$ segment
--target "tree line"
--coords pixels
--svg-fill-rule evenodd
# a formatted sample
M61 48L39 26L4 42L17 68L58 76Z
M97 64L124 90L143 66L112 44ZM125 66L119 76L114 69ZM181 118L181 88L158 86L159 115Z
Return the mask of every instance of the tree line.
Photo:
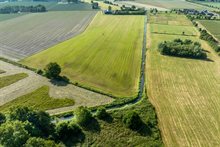
M199 42L194 42L188 39L184 40L184 41L180 39L176 39L172 41L165 41L159 44L158 47L159 52L163 55L167 55L181 57L192 58L203 59L207 58L207 56L200 44Z
M41 5L36 5L38 6L6 6L2 8L0 8L0 13L3 14L15 13L26 12L36 13L37 12L45 12L47 11L45 6Z

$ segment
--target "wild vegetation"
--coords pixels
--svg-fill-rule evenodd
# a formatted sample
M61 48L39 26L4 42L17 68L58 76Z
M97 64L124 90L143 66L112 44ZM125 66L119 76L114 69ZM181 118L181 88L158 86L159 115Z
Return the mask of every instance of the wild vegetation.
M106 114L101 117L97 117L97 114L92 114L90 110L85 107L80 107L73 113L77 116L71 120L67 121L61 121L57 123L52 123L52 118L46 113L42 111L37 110L33 110L26 107L14 107L6 114L0 113L0 143L1 145L17 147L23 146L40 145L44 146L48 145L56 147L67 146L82 146L86 145L103 146L111 146L113 145L120 146L124 145L129 146L143 145L156 146L162 146L162 142L159 129L157 125L157 121L156 114L152 106L148 100L144 97L141 102L133 106L127 107L121 110L116 110L107 112L103 107L102 109L102 113ZM125 121L132 125L135 129L128 127L124 121L125 118L129 120ZM138 122L142 122L137 124L136 125L137 120L135 119L138 118ZM100 109L99 112L96 113L100 113ZM132 115L125 115L130 114Z
M220 145L219 138L220 132L215 128L218 126L219 118L217 114L219 113L219 95L220 97L219 84L220 79L219 70L220 60L209 45L204 41L199 38L199 33L196 28L194 28L192 23L183 15L160 13L159 14L150 16L150 21L148 35L148 47L146 73L147 71L147 91L150 100L155 107L158 115L159 124L162 134L163 141L166 146L216 146ZM202 43L200 46L206 50L207 56L210 60L201 60L178 58L160 55L158 51L158 45L160 42L177 39L175 38L179 38L183 40L188 39ZM186 36L181 33L183 30L175 29L183 26L187 26L189 31L197 36ZM167 35L166 33L162 34L154 33L153 29L159 25L163 25L164 29L167 29ZM173 32L168 31L169 30L176 32L174 35L169 35ZM188 29L184 29L185 33Z
M187 39L183 41L184 40L178 39L176 39L172 41L165 41L159 44L158 47L159 52L163 55L167 55L180 57L193 58L202 59L206 59L207 57L206 53L205 53L203 48L201 48L201 44L198 42L192 42L192 41Z
M28 77L28 75L24 73L18 73L20 74L16 74L7 76L0 77L0 88L2 88L6 86L8 86L14 83L27 77Z
M141 56L144 22L144 16L111 16L98 13L95 18L89 26L86 31L76 37L61 43L30 57L25 59L20 63L39 69L43 69L49 62L57 62L61 66L62 70L61 75L67 76L71 81L81 85L118 96L134 96L137 94L140 71Z

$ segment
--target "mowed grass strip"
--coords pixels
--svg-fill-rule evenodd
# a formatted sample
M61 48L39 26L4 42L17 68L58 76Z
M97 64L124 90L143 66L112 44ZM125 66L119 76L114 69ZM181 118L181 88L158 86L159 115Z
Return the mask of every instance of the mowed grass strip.
M25 73L18 73L20 74L16 74L7 76L0 77L0 88L2 88L6 86L8 86L14 83L27 77L29 76Z
M199 39L199 35L194 37L190 37L181 35L175 35L157 34L150 32L151 24L150 25L148 37L151 42L149 43L150 47L147 54L147 65L146 69L147 73L147 89L150 100L156 108L159 120L159 124L162 132L162 136L165 146L220 146L220 130L218 129L220 126L220 116L219 118L220 110L220 84L220 59L207 44L207 43ZM166 40L172 40L177 38L188 39L201 42L202 46L209 52L208 57L211 61L198 60L174 57L160 55L157 49L159 43ZM167 31L174 27L174 25L167 25ZM177 23L181 19L179 15L178 16ZM192 33L197 33L195 29ZM166 14L158 14L161 15L166 16ZM184 19L187 23L188 19ZM151 17L157 17L156 15ZM181 24L177 25L181 27Z
M56 98L56 99L49 96L49 88L48 86L44 86L40 88L33 92L17 98L1 106L0 107L0 112L6 112L11 108L13 107L24 106L30 107L34 109L42 110L46 110L58 108L62 107L71 106L75 104L74 100L73 99L61 98Z
M78 36L69 40L52 47L44 51L25 59L20 62L26 65L37 68L43 68L50 62L56 62L62 66L62 74L68 77L72 81L76 81L84 85L118 96L133 96L137 94L140 71L141 55L143 35L144 16L116 16L104 15L99 12L85 32Z
M200 23L212 34L220 41L220 29L217 28L220 28L220 21L210 20L199 20Z

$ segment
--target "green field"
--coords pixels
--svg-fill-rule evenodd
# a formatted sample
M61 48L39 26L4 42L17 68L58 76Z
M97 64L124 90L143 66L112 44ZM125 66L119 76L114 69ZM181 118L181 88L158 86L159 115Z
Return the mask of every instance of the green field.
M165 17L170 18L169 14L160 14L160 15L150 17L150 25L148 36L148 45L147 62L146 70L147 72L147 86L148 96L150 100L156 108L159 120L159 125L162 132L162 136L165 146L205 146L203 147L212 146L220 146L220 140L220 119L219 115L220 113L220 90L219 92L220 86L219 84L220 80L220 60L206 42L199 40L199 35L195 36L171 35L167 32L169 34L157 34L152 32L153 28L158 26L157 18ZM158 44L163 41L177 39L175 38L190 39L201 42L203 47L207 50L208 57L210 61L181 58L160 55L157 49ZM182 15L178 15L176 18L176 23L171 24L166 26L162 23L165 30L171 30L178 27L189 25L187 30L193 34L198 34L197 30L193 28L193 26L186 17ZM176 33L182 33L177 28Z
M65 75L73 81L77 81L81 84L118 96L132 96L137 95L140 70L141 54L143 35L144 16L109 16L98 13L95 18L85 32L76 37L52 47L40 53L24 59L21 63L35 68L39 68L43 69L48 62L56 62L61 65L63 70L62 74Z
M200 23L212 34L220 41L220 28L219 30L220 26L220 21L208 20L199 20Z
M14 83L27 77L28 77L28 75L24 73L21 73L17 74L8 76L0 77L0 88L2 88L6 86L8 86Z
M73 99L69 99L65 98L61 99L62 98L57 99L51 98L49 95L49 87L45 86L42 87L33 92L17 98L1 106L0 107L0 112L5 112L9 110L10 108L15 107L21 106L25 106L40 110L45 110L57 108L62 107L71 106L75 103Z
M200 5L192 3L187 2L183 0L135 0L135 2L137 2L150 5L164 8L169 9L177 8L182 9L180 8L195 9L213 9L211 8L210 8Z
M67 4L59 4L56 2L9 2L7 3L0 3L0 8L7 6L35 6L40 4L45 6L48 11L89 11L93 10L91 6L91 4L85 3L79 3L75 4L77 3Z

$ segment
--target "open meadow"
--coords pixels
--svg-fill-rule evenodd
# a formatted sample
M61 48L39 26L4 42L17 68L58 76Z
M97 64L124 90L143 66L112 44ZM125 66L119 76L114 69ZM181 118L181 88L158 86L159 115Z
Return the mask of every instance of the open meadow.
M214 38L215 36L220 42L220 28L219 30L220 26L220 21L210 20L199 20L199 24L200 22L213 36L214 34Z
M136 95L138 91L138 87L140 71L141 56L144 22L144 16L110 16L98 13L95 18L89 26L86 31L78 36L54 46L40 53L27 58L21 61L22 63L35 68L39 68L43 69L48 62L56 62L61 65L63 71L62 74L68 77L71 81L75 81L83 85L87 86L118 96L132 96Z
M150 16L150 20L148 26L148 40L147 45L149 49L147 53L147 63L146 67L147 75L147 90L149 99L156 108L163 140L165 146L220 146L220 116L219 118L220 111L220 84L219 86L220 78L220 59L208 45L207 43L199 39L199 33L185 16L173 14L158 14L155 16ZM188 39L200 42L208 55L208 60L200 60L166 56L160 54L158 50L158 44L163 41L177 39L175 38ZM184 35L182 33L182 31L188 32ZM197 36L190 36L191 33ZM158 33L154 33L156 29ZM162 27L164 29L158 29Z
M1 56L14 60L18 60L33 54L41 51L45 49L79 34L83 32L95 15L97 13L94 11L67 11L65 12L56 12L38 13L34 13L25 15L4 21L0 21L0 48Z

